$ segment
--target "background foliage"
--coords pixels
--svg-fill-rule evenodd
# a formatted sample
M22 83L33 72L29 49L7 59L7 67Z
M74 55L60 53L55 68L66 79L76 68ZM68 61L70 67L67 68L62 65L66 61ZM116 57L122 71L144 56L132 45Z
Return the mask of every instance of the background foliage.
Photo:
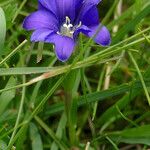
M65 150L69 149L78 150L97 150L120 149L122 150L133 149L145 150L149 148L150 144L150 99L149 95L150 89L150 11L150 0L134 0L130 1L124 0L103 0L99 6L99 11L102 23L108 26L112 36L112 43L110 47L102 47L95 44L82 35L80 35L78 47L70 60L65 64L57 61L53 50L53 46L49 44L42 45L41 43L33 45L30 41L30 33L22 29L22 21L29 13L36 10L37 6L37 0L28 1L26 0L0 0L0 90L0 150L11 149L24 150L28 149L37 150L45 150L49 149L54 150ZM43 59L38 64L36 60L40 55L41 49L43 49Z

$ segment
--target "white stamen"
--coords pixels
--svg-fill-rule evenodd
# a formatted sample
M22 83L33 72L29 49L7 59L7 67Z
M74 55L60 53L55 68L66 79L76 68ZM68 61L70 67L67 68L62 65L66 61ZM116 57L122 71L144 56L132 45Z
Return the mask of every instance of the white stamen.
M80 20L78 27L77 25L76 29L77 28L81 27L82 23Z
M73 26L73 24L71 24L71 21L69 17L67 15L66 18L65 23L61 26L60 33L58 30L57 34L60 34L73 38L74 31L82 25L82 24L81 20L78 25Z
M66 24L70 24L71 21L69 17L67 15L66 17Z

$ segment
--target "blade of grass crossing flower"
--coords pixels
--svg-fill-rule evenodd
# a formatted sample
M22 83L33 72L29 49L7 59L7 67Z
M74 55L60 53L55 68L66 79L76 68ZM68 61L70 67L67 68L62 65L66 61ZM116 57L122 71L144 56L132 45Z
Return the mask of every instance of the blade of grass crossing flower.
M128 52L129 55L131 59L138 74L142 84L145 94L149 104L150 106L150 97L148 91L148 90L145 83L141 72L140 71L140 70L136 62L136 61L133 56L131 52Z
M140 38L140 39L130 43L122 47L116 48L116 49L111 51L114 47L113 45L111 48L107 48L107 49L100 52L91 56L84 60L77 63L72 69L75 69L80 68L85 66L89 66L96 62L100 59L103 59L103 57L107 57L113 54L115 54L126 48L128 48L144 41L145 41L145 38ZM14 75L31 74L47 72L52 70L55 72L59 71L57 72L59 73L54 73L54 76L52 72L50 72L51 76L52 77L60 74L66 72L67 68L71 67L69 66L64 66L66 67L62 67L62 70L60 67L56 68L40 67L39 69L39 67L35 68L34 67L32 68L20 68L14 69L16 68L10 68L10 72L9 69L3 69L5 68L0 69L0 74L3 75ZM150 38L150 36L147 36L147 38ZM106 53L105 55L101 55L104 53ZM55 69L57 70L55 71L54 71ZM44 78L40 79L43 80L43 79ZM118 47L118 44L117 45Z
M46 74L49 73L49 78L60 75L61 74L65 73L70 66L71 65L65 65L67 66L57 67L25 67L9 68L10 67L4 68L0 68L0 76L17 75L27 75L44 73ZM94 64L92 62L92 64L88 62L84 63L84 60L79 62L72 68L72 70L77 69L88 67L89 67ZM119 56L114 57L106 59L102 58L102 60L98 61L97 64L103 64L110 61L114 61L119 59L122 58ZM138 52L137 51L137 50L130 49L130 51ZM42 78L37 78L39 79L41 79L37 81L39 81L43 79L44 74L42 76ZM36 79L35 77L34 79ZM33 80L32 81L33 83Z
M138 40L133 42L126 45L121 48L119 48L119 50L117 48L117 52L118 51L120 51L120 49L122 49L121 50L129 47L134 45L138 43L140 43L146 39L144 38L142 38ZM21 87L30 85L36 82L31 83L33 82L28 82L22 85L20 85L13 87L1 90L0 91L1 92L2 92L16 88L20 88ZM93 55L95 60L96 57L96 60L99 59L105 56L106 54L103 56L101 51L100 53L99 51L98 55L99 55L101 56L97 56L97 54L95 54ZM108 51L109 56L110 55L114 54L114 50L113 53L111 53L109 52L109 48L103 51L106 52ZM92 60L93 62L93 58L92 56ZM87 58L86 62L88 60ZM89 58L91 58L90 56ZM39 79L38 81L40 81ZM149 39L149 36L148 37Z
M145 38L141 38L139 39L134 41L121 47L111 50L109 50L115 47L113 46L108 48L95 54L94 54L86 59L84 62L84 63L88 61L89 63L90 61L90 63L94 61L95 62L101 58L106 57L106 55L109 56L117 53L123 50L139 43L143 43L141 42L145 41ZM147 38L150 38L150 36L147 36Z
M14 68L12 68L14 69L10 68L10 71L5 69L0 69L0 75L17 75L21 74L19 75L24 74L34 74L47 72L53 70L54 70L54 68L42 67L38 68L39 67L35 68L16 68L18 69ZM126 39L115 45L111 46L105 50L103 52L107 51L110 51L117 47L121 46L122 44L134 39L135 38L139 36L145 32L146 32L150 30L150 27L138 33L133 36ZM138 42L134 42L133 41L133 45L132 44L132 43L130 43L124 46L122 47L124 48L120 48L121 50L126 48L127 46L127 48L131 46L136 45L136 44L143 41L144 40L146 39L141 38L141 41L139 40L135 40ZM97 55L101 55L103 53L101 52L100 52L96 54L93 54L95 55L89 57L88 59L87 57L87 60L92 57L94 56L95 58ZM85 64L86 60L84 60L80 62L76 65L79 66L84 62ZM87 64L88 64L92 63L88 61ZM149 37L150 36L146 37L149 38ZM97 59L99 59L98 57Z
M0 6L0 57L2 54L3 48L5 40L6 32L6 21L4 12L2 8Z
M91 65L99 60L109 56L117 53L124 49L128 48L132 46L142 42L145 41L145 38L141 38L141 39L135 41L124 46L120 48L118 48L115 50L110 51L110 50L108 47L107 49L100 52L89 57L81 62L80 62L76 64L72 63L74 64L64 67L63 69L59 68L58 71L56 68L56 72L54 69L53 71L55 72L49 72L31 80L28 82L27 82L24 84L19 85L5 89L0 90L0 93L6 91L13 89L18 88L25 86L28 86L45 79L53 77L57 75L62 74L66 72L67 72L68 68L70 71L71 67L72 69L76 69L82 67L82 64L85 68L85 63L86 64L89 64L87 65L86 66L90 66ZM150 38L150 36L147 36L147 38ZM77 60L76 58L75 60ZM80 58L80 55L79 56Z

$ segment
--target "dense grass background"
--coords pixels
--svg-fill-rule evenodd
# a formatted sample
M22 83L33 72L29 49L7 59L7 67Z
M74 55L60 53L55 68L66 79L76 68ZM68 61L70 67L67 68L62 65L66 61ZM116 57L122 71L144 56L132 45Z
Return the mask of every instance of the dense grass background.
M25 150L59 150L57 149L66 150L79 150L111 150L115 149L126 150L148 150L150 143L150 99L149 95L150 89L150 0L103 0L99 6L99 10L102 22L108 27L111 32L112 38L112 43L110 47L101 47L82 35L80 35L78 46L72 58L66 63L62 63L56 60L52 45L39 43L34 44L30 43L30 33L22 29L22 21L29 13L36 10L37 6L37 0L28 1L26 0L0 0L0 96L0 150L10 149ZM38 63L36 62L37 56L40 57L41 53L41 49L43 49L43 59Z

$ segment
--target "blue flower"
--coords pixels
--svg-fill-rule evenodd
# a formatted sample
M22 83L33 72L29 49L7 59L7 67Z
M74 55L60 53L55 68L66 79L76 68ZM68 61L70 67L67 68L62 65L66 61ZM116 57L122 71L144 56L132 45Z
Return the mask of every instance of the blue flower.
M34 31L31 37L31 41L34 42L39 42L53 43L55 47L55 52L57 56L58 59L63 62L67 61L73 52L75 48L76 42L76 40L80 32L84 34L89 37L92 37L96 32L98 28L99 24L99 18L97 6L98 4L101 0L39 0L39 6L37 11L31 14L27 17L25 19L23 23L23 27L27 30L34 30ZM106 27L104 26L103 25L101 29L95 38L94 41L98 44L105 46L109 45L111 40L110 38L110 34Z

